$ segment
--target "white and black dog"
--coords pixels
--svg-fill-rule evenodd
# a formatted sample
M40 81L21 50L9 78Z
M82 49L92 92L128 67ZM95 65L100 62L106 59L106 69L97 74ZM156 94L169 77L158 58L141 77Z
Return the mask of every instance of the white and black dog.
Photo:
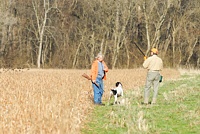
M114 96L114 100L115 99L113 104L118 104L117 99L119 98L117 97L123 96L123 90L121 82L116 82L116 87L112 89L111 88L109 99L109 103L110 101L110 100L112 97L113 96Z

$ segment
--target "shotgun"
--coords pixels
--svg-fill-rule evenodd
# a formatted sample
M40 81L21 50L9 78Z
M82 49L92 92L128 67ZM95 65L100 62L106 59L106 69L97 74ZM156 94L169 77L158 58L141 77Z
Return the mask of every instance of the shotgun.
M93 82L91 77L84 73L82 76L87 79L90 80L92 80L90 81L98 87L100 86L95 82Z
M133 42L141 53L143 54L144 57L145 55L143 51L142 51L138 45L134 42Z

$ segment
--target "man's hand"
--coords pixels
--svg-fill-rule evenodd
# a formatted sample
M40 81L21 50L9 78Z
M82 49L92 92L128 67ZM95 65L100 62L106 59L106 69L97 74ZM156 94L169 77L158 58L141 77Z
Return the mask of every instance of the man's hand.
M93 81L92 79L92 83L96 85L98 88L99 86L94 79Z
M148 59L146 58L148 57L144 56L144 60Z

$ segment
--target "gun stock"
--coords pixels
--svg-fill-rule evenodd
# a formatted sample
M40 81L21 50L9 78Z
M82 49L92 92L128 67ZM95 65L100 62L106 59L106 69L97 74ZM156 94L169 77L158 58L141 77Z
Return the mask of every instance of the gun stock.
M90 81L98 87L100 86L95 82L93 82L91 77L84 73L82 76L87 79L90 80L92 80Z
M87 79L90 80L92 80L92 78L86 74L84 73L82 76Z

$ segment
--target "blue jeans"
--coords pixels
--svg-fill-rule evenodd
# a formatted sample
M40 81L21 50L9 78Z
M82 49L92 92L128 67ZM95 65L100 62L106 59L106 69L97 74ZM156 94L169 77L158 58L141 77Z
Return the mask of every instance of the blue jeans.
M98 86L93 83L92 84L93 89L94 93L94 103L98 104L101 103L102 103L102 97L104 90L103 91L104 87L103 80L102 78L98 78L97 77L96 82L98 85Z

